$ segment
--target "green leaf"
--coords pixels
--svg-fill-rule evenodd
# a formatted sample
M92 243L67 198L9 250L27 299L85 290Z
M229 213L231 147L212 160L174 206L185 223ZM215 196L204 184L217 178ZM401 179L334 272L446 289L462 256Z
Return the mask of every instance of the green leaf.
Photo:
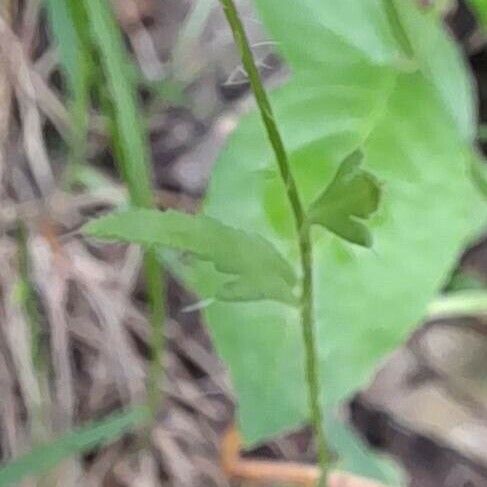
M367 222L374 236L374 252L351 245L341 239L315 231L314 242L317 337L325 408L332 425L338 421L334 413L338 404L370 379L379 359L403 341L423 317L430 299L440 290L467 240L486 215L466 169L472 156L469 134L475 133L470 78L456 49L433 16L422 14L409 0L404 0L400 8L401 19L415 49L416 69L405 63L380 2L348 0L256 0L262 20L293 69L291 83L275 91L271 99L303 201L308 207L332 180L345 157L359 148L364 154L364 167L384 183L380 209ZM300 328L294 310L278 303L249 305L218 302L204 311L219 353L229 366L239 400L238 418L246 443L254 443L303 423L308 417ZM275 162L259 118L253 114L243 119L214 168L204 210L206 214L246 231L255 231L274 244L288 261L297 263L298 255L290 211L280 179L267 177ZM223 279L208 266L202 264L180 270L188 283L205 299ZM345 468L359 470L351 448L345 447L346 429L327 428L329 439L343 460ZM433 43L417 54L420 39L430 39Z
M485 0L469 0L468 2L476 13L479 18L480 21L484 28L484 30L487 26L487 1Z
M76 0L45 0L50 24L60 55L61 66L66 76L68 91L70 95L70 111L73 128L71 136L72 164L72 170L85 158L89 107L90 98L89 94L93 67L90 52L90 43L88 38L85 12L82 4Z
M163 212L152 210L131 210L126 212L112 215L93 221L85 227L85 231L93 236L138 243L147 246L157 245L190 252L203 260L213 262L217 271L233 276L230 281L226 280L216 292L216 298L226 301L274 300L289 304L296 304L296 299L293 293L293 288L296 284L296 277L292 268L270 243L255 233L245 232L223 224L214 219L200 215L189 215L174 211Z
M380 195L380 188L374 176L366 171L359 168L364 155L359 150L348 156L340 166L333 180L324 191L313 203L308 211L308 219L311 224L319 224L348 241L369 248L372 244L372 238L369 230L359 219L367 219L378 209Z
M78 90L84 89L83 85L86 81L86 70L89 57L80 35L80 24L83 20L82 18L76 19L75 15L80 13L79 8L70 0L45 0L51 28L59 51L61 64L68 79L69 88L74 95Z
M64 460L74 455L85 452L91 449L106 445L115 440L125 432L144 423L149 417L147 408L139 407L112 416L70 432L63 436L49 443L38 446L30 452L16 459L0 468L0 487L16 485L27 477L40 475L48 471Z
M441 24L442 18L438 19L433 10L427 11L416 6L407 0L392 0L395 5L399 15L401 23L412 46L416 60L426 80L433 84L436 94L446 110L447 115L454 121L460 135L470 142L474 140L476 133L476 125L477 115L472 93L474 84L473 77L468 69L468 65L461 55L461 51L455 42L451 42Z
M470 173L473 181L476 187L483 196L487 199L487 168L486 164L482 160L477 157L472 157L470 165Z
M122 37L109 6L107 0L83 0L94 42L100 54L100 61L105 75L111 104L109 116L113 124L112 130L117 151L117 156L120 160L121 171L128 186L132 200L137 206L146 207L151 206L152 200L150 182L148 143L142 122L143 118L139 112L136 96L137 91L133 76L127 63L127 52L124 46Z

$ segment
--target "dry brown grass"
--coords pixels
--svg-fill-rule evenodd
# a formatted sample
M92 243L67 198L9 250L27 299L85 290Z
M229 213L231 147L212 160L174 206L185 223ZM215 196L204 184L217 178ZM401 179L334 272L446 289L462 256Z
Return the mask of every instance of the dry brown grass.
M69 195L60 189L64 161L56 160L46 142L49 126L55 128L57 141L67 136L70 129L68 112L56 87L51 82L51 75L56 68L51 45L38 45L42 28L38 1L29 0L15 18L15 33L2 1L0 15L0 144L2 156L0 166L0 460L5 461L28 450L33 443L58 435L75 425L100 417L118 408L143 401L146 393L148 327L143 292L139 280L141 253L136 247L110 246L98 247L82 238L75 230L101 207L109 209L125 198L125 191L114 179L102 192L86 189ZM218 426L228 420L232 411L227 375L212 352L206 332L194 317L183 327L180 320L170 319L168 325L168 348L165 360L166 380L161 377L161 392L166 398L165 407L150 433L150 448L140 448L142 439L131 436L90 456L89 460L71 460L52 473L44 485L123 486L194 485L223 486L228 483L217 462ZM20 248L17 232L19 219L26 229L29 272L25 277L19 267ZM34 326L23 299L26 276L34 292L38 316ZM161 191L161 201L193 206L195 202ZM31 351L36 336L35 327L39 327L43 359L38 363ZM98 154L106 150L103 136L90 139L90 154ZM40 48L44 51L33 63L32 53ZM174 299L189 299L178 290ZM93 132L99 132L95 115Z

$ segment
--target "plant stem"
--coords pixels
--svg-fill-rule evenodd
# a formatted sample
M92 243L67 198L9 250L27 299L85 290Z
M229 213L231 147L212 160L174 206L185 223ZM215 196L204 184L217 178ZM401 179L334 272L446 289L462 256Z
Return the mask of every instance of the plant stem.
M79 169L83 164L86 157L87 139L89 124L90 94L90 79L92 67L90 63L91 46L86 11L82 3L77 0L68 0L67 7L72 15L72 19L79 43L78 58L79 70L75 79L71 79L71 92L72 100L69 108L73 129L71 144L71 152L66 169L65 184L70 189L74 182Z
M299 242L302 269L303 273L302 284L301 309L301 322L306 361L306 379L308 387L309 407L317 443L318 460L322 471L322 476L318 485L326 485L326 478L329 461L329 457L328 448L324 431L322 409L320 402L321 392L319 372L318 354L316 347L314 313L314 308L313 304L314 296L313 265L312 243L309 226L306 226L306 230L301 232Z
M428 307L427 320L449 317L471 315L487 315L487 291L484 289L470 289L450 293L440 296L430 303Z
M164 372L163 367L163 351L165 343L164 330L163 326L165 318L165 286L163 280L163 271L154 249L149 249L145 251L143 263L148 296L148 300L150 305L150 323L152 332L151 343L151 356L148 385L148 404L154 420L158 409L161 403L159 383Z
M317 442L319 463L322 473L319 485L326 486L326 477L329 458L323 425L322 409L320 403L320 384L316 344L314 335L313 276L312 247L310 228L306 223L305 212L298 191L296 182L292 174L288 156L275 120L271 105L267 96L239 15L233 0L220 0L234 37L235 42L240 52L243 64L246 71L270 142L274 152L280 175L284 184L287 197L291 207L297 233L302 273L302 291L300 303L300 313L306 360L305 366L310 414Z
M151 177L150 156L147 149L147 135L138 106L136 85L127 69L127 54L119 28L107 0L83 0L93 39L95 51L99 57L98 61L105 77L99 79L97 87L103 109L109 117L114 152L119 163L120 171L129 191L131 203L136 207L151 208L155 207L151 186ZM164 274L154 249L144 251L144 274L150 309L151 338L150 342L151 354L148 387L148 401L154 420L161 403L159 384L164 371L162 362L164 343L165 297Z

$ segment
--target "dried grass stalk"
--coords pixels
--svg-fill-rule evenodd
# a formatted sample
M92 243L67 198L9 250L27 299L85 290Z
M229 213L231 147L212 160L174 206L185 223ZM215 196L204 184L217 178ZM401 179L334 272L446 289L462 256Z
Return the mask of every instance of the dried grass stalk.
M22 122L25 153L33 175L39 188L43 195L49 194L54 185L54 179L44 142L42 122L36 100L36 91L32 80L30 66L20 42L5 19L0 17L0 59L3 59L4 67L3 74L14 87L19 105Z
M10 115L12 91L10 83L7 74L6 59L0 50L0 189L5 165L5 144L7 139ZM10 23L11 18L10 5L10 0L5 0L0 3L0 16L6 23Z

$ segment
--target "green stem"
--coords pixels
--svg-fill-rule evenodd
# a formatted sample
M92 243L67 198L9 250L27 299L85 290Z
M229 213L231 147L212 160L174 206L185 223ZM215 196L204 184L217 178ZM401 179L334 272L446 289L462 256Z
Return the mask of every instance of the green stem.
M302 282L301 311L301 322L306 361L306 380L308 387L308 396L310 412L317 443L318 460L322 471L322 476L318 485L326 485L326 477L329 461L329 455L327 443L323 426L323 421L322 408L320 403L321 389L320 384L318 355L316 347L314 324L314 313L313 304L314 296L312 244L309 228L301 234L299 244L303 275Z
M306 224L306 218L304 209L298 193L297 185L291 171L289 159L276 123L272 108L266 93L239 15L233 0L220 0L234 37L235 42L240 52L243 64L248 76L269 140L271 144L291 208L299 241L298 241L302 271L302 291L300 303L300 312L306 360L306 376L308 388L308 396L311 419L316 437L319 461L322 473L319 485L326 486L326 477L329 459L323 424L322 410L320 402L320 384L316 344L314 335L313 280L312 245L309 225Z
M487 291L484 289L468 290L459 291L440 296L429 304L427 315L427 319L436 319L448 317L471 315L483 315L487 314Z
M120 30L107 0L83 0L94 43L95 52L99 59L94 60L101 66L104 78L98 77L97 89L102 107L109 117L114 152L119 163L120 171L129 191L131 203L136 207L151 208L155 206L152 191L150 157L147 148L147 135L138 106L137 95L137 88L127 70L126 51ZM165 294L163 269L158 261L155 250L145 250L144 255L144 274L150 309L151 339L150 343L151 355L148 389L148 400L154 420L161 401L160 382L164 372L162 360L164 344Z
M68 190L72 188L76 181L77 176L86 159L87 143L89 124L90 96L90 72L91 68L89 64L91 44L89 38L85 12L82 3L71 0L70 4L71 12L80 19L83 19L84 23L80 21L73 23L78 31L78 36L80 43L80 48L78 53L79 59L79 70L78 77L72 81L71 89L72 93L69 109L72 125L72 129L70 145L70 153L64 177L64 184ZM83 29L80 27L84 25Z
M165 295L164 270L157 257L155 249L145 249L143 257L143 271L147 293L147 299L150 311L149 318L149 323L151 331L150 344L150 359L147 386L147 403L152 415L154 421L162 402L161 395L161 389L159 385L164 374L163 355L165 344L164 326L165 318ZM120 135L116 128L112 128L114 152L117 156L122 174L128 187L131 201L135 206L146 208L154 208L152 195L150 191L137 191L133 189L137 184L137 179L131 176L127 161L125 160L124 153L120 146ZM147 181L143 180L141 186L150 187L150 179L147 173ZM111 113L108 108L107 113Z
M150 323L152 332L151 343L151 356L148 385L148 404L154 419L161 402L159 385L164 372L163 361L163 352L165 344L164 330L163 325L165 318L165 287L163 277L163 271L154 249L147 249L144 255L144 271L150 307Z

